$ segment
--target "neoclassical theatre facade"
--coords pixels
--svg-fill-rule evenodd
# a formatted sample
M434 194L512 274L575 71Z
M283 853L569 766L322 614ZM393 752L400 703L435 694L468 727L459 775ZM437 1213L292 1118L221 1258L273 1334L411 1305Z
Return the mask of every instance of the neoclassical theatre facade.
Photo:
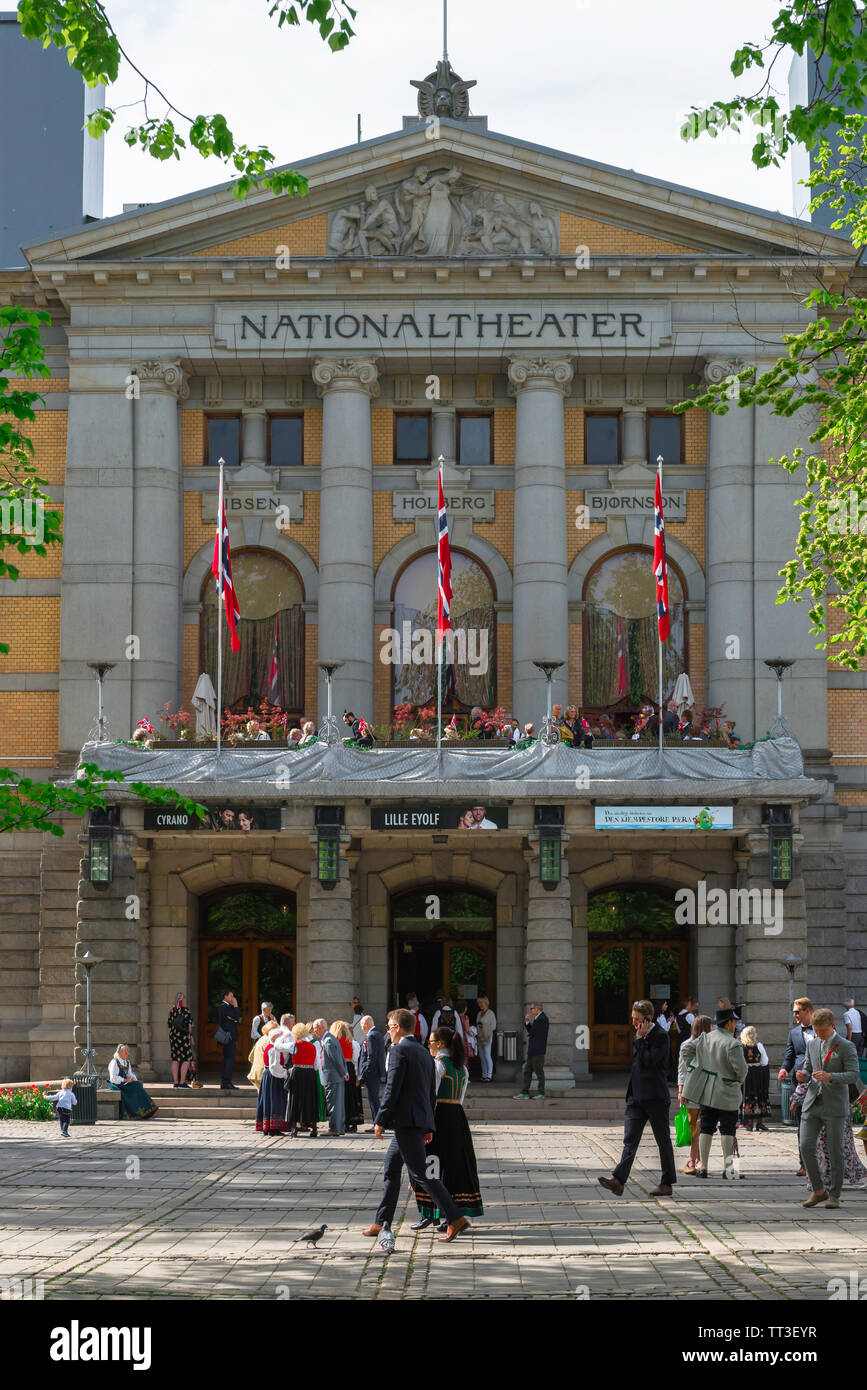
M4 300L49 309L49 378L33 434L40 471L63 510L63 549L23 558L18 582L0 581L7 657L0 658L0 754L5 764L41 777L69 776L92 732L98 699L93 663L106 663L105 710L113 739L128 739L138 719L186 709L204 672L216 683L216 612L211 572L220 457L241 622L242 652L224 656L224 702L239 711L264 699L276 646L282 707L319 723L326 710L322 660L335 661L333 703L373 721L381 741L371 753L332 749L293 765L292 750L172 748L88 747L91 760L190 792L217 812L208 826L157 815L120 786L112 796L109 882L91 882L92 829L70 818L63 838L8 833L0 846L0 1077L62 1075L84 1034L82 952L92 950L96 1049L104 1061L122 1034L146 1077L168 1067L167 1011L180 989L194 1004L204 1064L217 1060L208 1021L223 983L235 984L248 1018L262 994L304 1016L344 1016L355 993L378 1016L409 991L491 996L502 1030L519 1032L526 998L541 998L554 1023L549 1061L560 1088L627 1059L629 1003L638 995L738 996L770 1045L784 1038L791 956L797 989L836 1006L867 982L867 954L860 945L865 886L864 674L839 671L816 646L801 608L775 605L779 569L792 553L801 483L770 461L807 439L809 420L776 418L763 408L671 412L700 385L772 358L783 335L806 322L800 297L807 282L839 286L850 272L846 242L807 224L496 133L466 111L464 83L440 65L435 118L423 106L396 132L305 161L306 198L234 197L228 185L106 219L26 250L27 270L0 272ZM427 626L436 601L436 469L441 456L450 521L456 627L474 635L486 659L459 664L447 707L461 722L476 705L540 725L548 696L538 660L557 662L552 698L626 725L656 687L652 493L656 457L662 455L672 630L665 657L666 695L687 674L697 712L722 709L746 744L774 726L779 686L765 659L784 658L783 711L792 735L739 754L697 745L673 750L660 768L649 745L544 752L471 749L438 766L428 746L388 747L385 732L433 701L433 674L391 639ZM778 893L771 915L732 911L739 888ZM673 895L686 886L696 895L693 920L676 920ZM465 815L483 804L493 829L470 831ZM726 912L704 909L712 889L727 895ZM790 857L780 870L775 827Z

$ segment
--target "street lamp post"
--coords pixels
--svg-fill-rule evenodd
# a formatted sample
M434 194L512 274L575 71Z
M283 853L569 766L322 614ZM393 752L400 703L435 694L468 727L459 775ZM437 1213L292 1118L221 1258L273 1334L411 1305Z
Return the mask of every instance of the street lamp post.
M559 731L553 728L552 708L552 683L555 672L563 665L563 661L545 660L534 660L533 664L542 672L546 679L547 711L541 734L541 742L548 746L553 746L560 742Z
M327 691L327 712L324 720L319 726L319 737L329 746L336 744L339 740L339 734L336 717L333 713L332 702L332 692L334 672L344 664L342 660L319 660L316 664L325 676Z
M787 733L791 732L782 714L782 682L785 671L795 664L792 659L778 657L764 660L764 664L775 672L777 680L777 718L775 728L779 727L781 731Z
M92 1047L92 984L91 977L93 969L101 963L101 959L96 957L89 950L79 959L79 963L84 967L86 975L86 1048L78 1049L84 1053L81 1067L74 1073L77 1078L92 1078L96 1076L95 1059L95 1054Z
M114 668L115 662L93 661L87 663L90 669L95 671L98 684L98 709L97 720L90 732L89 741L101 744L108 741L109 737L108 722L104 713L104 679L107 672Z

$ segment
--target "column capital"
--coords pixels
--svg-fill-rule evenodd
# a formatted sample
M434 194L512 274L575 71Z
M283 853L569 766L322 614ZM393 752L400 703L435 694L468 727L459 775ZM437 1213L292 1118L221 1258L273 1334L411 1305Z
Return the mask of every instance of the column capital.
M571 362L566 358L540 357L513 357L509 359L508 376L510 394L514 395L525 389L556 389L564 396L567 387L573 378L574 370Z
M170 391L179 399L186 399L189 394L189 386L183 367L178 360L147 359L133 365L133 374L139 378L140 383L153 389Z
M704 380L711 385L719 385L729 377L736 376L749 364L743 359L736 357L707 358L703 371Z
M378 371L375 359L362 357L338 357L333 358L319 358L314 362L312 377L320 397L331 391L345 390L356 391L366 391L372 399L379 395Z

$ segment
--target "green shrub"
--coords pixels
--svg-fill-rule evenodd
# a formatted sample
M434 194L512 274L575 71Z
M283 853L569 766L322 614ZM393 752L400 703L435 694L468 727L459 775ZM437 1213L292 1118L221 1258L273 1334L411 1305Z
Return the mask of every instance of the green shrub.
M49 1089L47 1081L42 1088L35 1084L15 1089L8 1088L4 1089L0 1088L0 1119L49 1120L54 1118L54 1108L46 1093Z

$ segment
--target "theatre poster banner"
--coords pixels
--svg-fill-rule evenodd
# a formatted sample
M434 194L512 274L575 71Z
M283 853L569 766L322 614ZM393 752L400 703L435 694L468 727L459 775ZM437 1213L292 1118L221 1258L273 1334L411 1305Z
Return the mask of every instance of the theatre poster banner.
M733 826L733 808L729 806L681 806L659 807L621 806L596 806L595 811L595 828L608 829L620 829L731 830Z

